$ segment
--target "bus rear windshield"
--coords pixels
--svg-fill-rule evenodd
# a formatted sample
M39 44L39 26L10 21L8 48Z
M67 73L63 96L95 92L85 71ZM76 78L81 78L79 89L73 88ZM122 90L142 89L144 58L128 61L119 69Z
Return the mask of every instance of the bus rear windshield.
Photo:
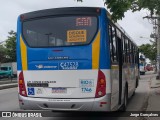
M25 21L23 23L23 34L24 38L29 46L32 47L51 47L66 46L85 45L90 43L93 39L96 34L98 27L98 22L97 17L93 16L68 16L64 17L52 17L46 18L36 19Z

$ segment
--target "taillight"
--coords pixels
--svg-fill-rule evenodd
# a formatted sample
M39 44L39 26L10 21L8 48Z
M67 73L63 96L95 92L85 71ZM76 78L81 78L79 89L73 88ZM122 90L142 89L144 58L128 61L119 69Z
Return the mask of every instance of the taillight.
M104 74L100 69L98 72L98 78L96 92L95 97L98 98L103 96L106 95L106 79Z
M18 81L19 85L19 94L26 97L27 96L27 92L26 91L24 79L23 72L20 72L19 77L19 83Z

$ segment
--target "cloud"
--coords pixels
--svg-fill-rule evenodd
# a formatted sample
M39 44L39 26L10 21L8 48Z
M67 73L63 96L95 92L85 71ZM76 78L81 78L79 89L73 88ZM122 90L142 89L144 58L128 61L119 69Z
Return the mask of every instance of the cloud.
M149 43L150 35L152 31L153 25L148 22L149 21L142 18L145 16L146 16L146 12L148 11L145 10L141 10L143 11L133 13L130 11L129 10L126 14L125 12L125 19L124 17L122 21L118 21L118 22L130 36L138 45L140 45L144 43ZM140 36L146 37L142 39L143 38L140 38Z
M12 30L16 31L17 21L18 16L23 13L40 10L45 9L55 8L59 7L63 7L80 6L101 6L103 5L103 1L97 0L92 0L92 3L91 0L84 0L84 2L83 3L79 2L78 3L74 0L1 0L0 9L0 13L1 17L0 22L0 41L7 39L8 32L11 30Z

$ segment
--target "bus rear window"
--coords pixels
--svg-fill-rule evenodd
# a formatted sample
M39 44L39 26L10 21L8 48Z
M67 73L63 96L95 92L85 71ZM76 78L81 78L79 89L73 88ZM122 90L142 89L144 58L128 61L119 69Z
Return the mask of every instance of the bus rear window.
M58 17L46 18L36 19L30 20L23 22L23 36L27 43L30 47L49 47L66 46L85 45L90 43L93 39L96 34L98 27L98 22L97 17L91 16L69 16L67 17Z

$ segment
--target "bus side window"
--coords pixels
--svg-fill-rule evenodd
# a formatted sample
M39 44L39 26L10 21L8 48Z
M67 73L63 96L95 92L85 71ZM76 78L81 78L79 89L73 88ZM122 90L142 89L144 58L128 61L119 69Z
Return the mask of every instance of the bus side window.
M116 38L117 44L117 59L119 63L120 58L119 57L123 57L118 53L120 52L121 53L122 52L123 44L119 44L122 46L119 46L121 50L119 52L118 45L119 45L118 42L121 43L122 43L122 34L120 30L118 29L116 29L116 36L117 40ZM122 58L122 59L123 59L124 58Z
M126 57L127 55L126 50L127 52L126 48L127 49L125 35L124 38L123 45L124 43L123 47L124 46L123 52L124 56L124 63L128 62L127 61Z
M137 49L138 48L135 48L135 52L136 56L135 59L135 63L138 64L139 62L139 53Z
M129 53L130 65L132 62L132 48L131 50L132 46L131 41L129 41L129 47L130 45L129 49Z
M112 63L114 60L114 52L113 48L112 35L112 28L109 24L109 36L110 50L110 57Z
M135 63L135 52L134 51L135 47L132 43L132 50L133 58L132 59L134 65Z
M131 45L129 39L128 42L128 62L131 63Z
M110 45L110 50L111 60L112 64L113 62L117 62L117 48L116 35L115 28L110 25L109 26L109 31Z
M124 35L122 35L122 55L123 59L122 57L122 62L125 63L125 42Z
M127 60L129 60L128 57L128 41L127 37L125 41L126 47L126 57L125 55L126 59L126 63L130 62Z
M118 60L118 58L117 55L118 57L117 52L117 45L116 32L114 27L112 27L112 41L114 52L114 62L117 62Z

